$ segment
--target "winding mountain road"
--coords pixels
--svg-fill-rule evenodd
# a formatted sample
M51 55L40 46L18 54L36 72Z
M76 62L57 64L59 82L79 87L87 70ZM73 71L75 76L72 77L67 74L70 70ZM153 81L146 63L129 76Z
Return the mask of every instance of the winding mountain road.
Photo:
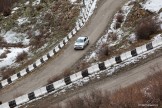
M47 84L47 80L53 76L58 75L64 71L66 69L70 67L82 57L98 39L102 34L108 25L109 22L111 21L112 17L114 14L127 0L100 0L99 3L98 7L88 23L84 26L68 44L63 50L59 52L58 56L50 60L45 64L41 67L30 74L22 78L15 82L11 85L8 86L3 89L0 90L0 101L4 102L9 101L21 95L28 93L37 89ZM82 51L74 51L73 49L73 45L76 38L81 35L86 35L89 37L90 41L90 45Z

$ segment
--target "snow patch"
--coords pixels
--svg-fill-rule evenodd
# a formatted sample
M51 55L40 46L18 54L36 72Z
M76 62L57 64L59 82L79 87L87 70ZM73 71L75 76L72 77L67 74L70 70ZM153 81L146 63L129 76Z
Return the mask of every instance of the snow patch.
M7 43L17 43L21 42L25 45L28 45L29 43L29 39L25 38L27 37L26 34L21 33L17 33L11 30L7 32L3 35L2 35L4 39Z
M32 5L33 6L40 4L40 0L35 0Z
M18 23L19 26L30 21L27 20L29 19L25 17L26 18L21 18L17 19Z
M8 53L6 58L0 59L0 68L4 67L9 66L14 63L16 58L18 54L24 52L22 51L26 51L26 52L30 49L28 48L12 48L8 49L4 48L0 50L0 52L5 52L3 51L8 50L11 52L9 53Z
M147 0L145 4L142 4L144 9L149 10L149 11L158 13L161 8L162 8L162 0Z

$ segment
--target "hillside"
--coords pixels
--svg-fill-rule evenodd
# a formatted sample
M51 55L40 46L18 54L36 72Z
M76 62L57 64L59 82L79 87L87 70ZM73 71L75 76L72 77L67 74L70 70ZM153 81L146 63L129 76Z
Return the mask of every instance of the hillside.
M23 68L28 64L42 55L55 45L69 33L73 28L78 17L81 6L82 6L80 0L71 1L67 0L56 1L50 0L22 0L16 1L12 6L10 0L6 1L7 0L1 0L0 11L1 9L0 21L1 25L0 26L0 75L2 75L3 79L13 74L19 70Z

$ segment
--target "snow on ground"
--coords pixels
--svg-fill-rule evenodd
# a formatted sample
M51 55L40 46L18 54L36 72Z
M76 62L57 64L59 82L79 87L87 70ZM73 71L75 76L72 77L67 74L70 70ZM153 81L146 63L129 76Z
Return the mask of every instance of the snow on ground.
M34 6L40 4L40 0L35 0L32 4L32 6Z
M0 68L4 67L9 66L15 62L15 59L18 54L24 51L28 51L30 49L28 48L18 48L12 47L14 48L7 48L9 49L3 48L1 48L0 51L0 56L7 51L9 51L9 53L7 53L5 58L0 58ZM6 32L2 30L0 34L3 38L4 41L10 44L22 43L24 45L28 45L29 43L29 39L25 38L27 37L26 34L21 33L17 33L11 30Z
M25 17L23 18L21 18L17 19L18 23L19 26L30 21L27 20L29 19Z
M24 50L26 52L30 49L28 48L8 48L10 49L2 48L4 49L0 49L0 53L1 55L4 51L5 53L5 50L9 50L11 52L9 53L8 53L6 58L0 59L0 68L4 67L9 66L15 62L15 59L20 52L21 54Z
M25 5L28 5L29 3L29 1L26 1Z
M144 9L146 9L152 12L154 12L158 13L161 8L162 8L162 0L147 0L146 3L142 4Z
M29 43L29 39L26 38L26 34L22 33L17 33L11 30L9 31L8 31L3 35L2 36L7 43L17 43L22 42L24 46L25 45L28 45Z

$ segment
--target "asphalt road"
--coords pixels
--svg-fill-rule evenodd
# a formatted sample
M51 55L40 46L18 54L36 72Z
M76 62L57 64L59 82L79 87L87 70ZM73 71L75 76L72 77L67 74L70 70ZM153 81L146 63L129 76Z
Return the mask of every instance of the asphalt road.
M13 84L1 90L0 91L0 101L5 102L13 99L23 94L25 94L35 90L47 84L47 80L52 77L50 76L58 75L63 72L63 71L69 67L70 67L82 57L98 39L102 34L108 25L108 24L111 20L111 19L114 14L122 5L122 4L126 2L128 0L100 0L100 4L94 14L84 28L83 28L78 32L76 37L72 39L65 49L60 52L59 55L48 62L40 68L34 72L33 72L25 77L17 81ZM85 50L81 51L74 51L73 49L73 45L75 40L77 36L81 36L79 35L86 35L88 36L90 40L90 44Z

